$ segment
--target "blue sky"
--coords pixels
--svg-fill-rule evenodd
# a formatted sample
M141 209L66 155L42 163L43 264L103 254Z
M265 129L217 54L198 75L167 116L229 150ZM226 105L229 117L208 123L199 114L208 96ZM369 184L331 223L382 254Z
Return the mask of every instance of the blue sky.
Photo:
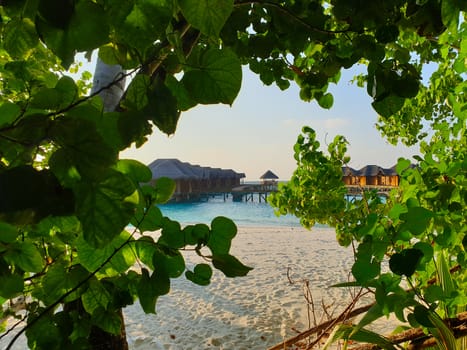
M169 137L156 130L145 145L138 149L131 149L122 153L121 157L137 159L147 164L158 158L177 158L183 161L206 166L229 168L246 173L247 180L257 180L267 169L271 170L284 180L289 179L296 165L293 156L293 146L303 126L308 125L316 130L322 146L326 147L326 142L330 142L338 134L344 135L350 143L348 152L351 159L350 165L356 169L372 163L386 167L394 165L399 157L411 158L417 151L401 146L395 147L387 143L374 127L378 117L371 107L371 99L364 90L349 82L354 74L345 71L338 85L332 84L331 90L334 95L334 105L329 111L319 107L316 102L304 102L300 100L298 89L294 84L285 92L274 86L265 86L258 77L245 68L241 92L232 106L219 105L199 106L182 114L175 135Z

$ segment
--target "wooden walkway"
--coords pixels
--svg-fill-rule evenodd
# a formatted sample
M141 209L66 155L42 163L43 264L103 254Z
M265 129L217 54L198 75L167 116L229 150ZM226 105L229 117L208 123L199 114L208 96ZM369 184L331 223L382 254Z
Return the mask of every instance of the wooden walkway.
M272 192L277 192L277 185L253 184L245 184L232 188L231 192L233 201L240 202L242 201L249 202L249 201L254 202L255 196L261 204L262 201L266 202L268 195Z
M219 197L226 201L231 195L234 202L267 202L269 194L277 191L277 185L266 184L245 184L234 187L230 191L227 189L219 191L184 194L176 194L172 200L176 202L199 201L208 201L210 198ZM390 191L397 187L391 186L368 185L364 186L356 185L346 185L347 191L346 197L356 197L361 195L364 191L377 190L378 195L387 197Z

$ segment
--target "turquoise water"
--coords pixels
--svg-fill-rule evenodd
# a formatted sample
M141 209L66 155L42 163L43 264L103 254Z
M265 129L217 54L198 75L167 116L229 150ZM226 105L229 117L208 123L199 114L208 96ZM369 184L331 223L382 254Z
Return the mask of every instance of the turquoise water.
M172 203L159 206L164 216L166 216L183 224L200 223L210 224L213 219L218 216L224 216L231 219L239 226L291 226L293 227L300 226L299 219L291 215L277 217L269 204L263 202L259 203L256 197L254 202L233 202L230 197L225 200L222 198L212 198L206 202L184 203Z

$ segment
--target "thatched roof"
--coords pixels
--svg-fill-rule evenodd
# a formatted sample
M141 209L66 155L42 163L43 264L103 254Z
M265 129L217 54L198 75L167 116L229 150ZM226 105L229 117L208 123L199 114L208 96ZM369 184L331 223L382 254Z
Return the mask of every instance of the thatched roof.
M274 174L271 170L269 170L265 172L260 178L262 180L269 180L278 179L278 176Z
M236 178L240 179L245 177L245 173L238 173L230 169L225 170L225 169L206 167L195 165L175 159L158 159L147 165L151 169L153 180L162 177L167 177L176 180L201 180L217 178Z

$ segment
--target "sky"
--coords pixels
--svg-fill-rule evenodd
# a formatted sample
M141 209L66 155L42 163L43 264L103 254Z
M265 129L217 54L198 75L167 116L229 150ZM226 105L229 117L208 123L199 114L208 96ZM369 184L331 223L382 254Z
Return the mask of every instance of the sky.
M175 134L169 137L156 129L145 145L138 149L132 148L122 153L120 157L136 159L146 164L158 158L176 158L193 164L230 169L246 174L246 180L256 180L268 170L272 171L282 180L289 180L296 166L293 156L293 147L303 126L309 126L316 130L320 142L323 149L327 148L326 144L331 142L336 135L344 135L349 143L348 150L351 161L349 165L357 169L369 164L375 164L384 167L392 167L399 157L411 158L418 151L400 145L395 147L386 142L375 128L377 116L371 106L371 99L365 90L350 83L353 73L349 71L344 72L338 85L331 84L331 91L334 96L334 106L329 110L324 110L315 102L304 102L299 99L299 90L293 83L287 91L281 91L276 85L266 86L260 81L259 77L245 68L241 90L233 105L200 105L182 114Z
M344 71L338 85L331 84L330 91L334 96L334 106L329 110L322 109L316 102L305 102L299 99L299 88L293 82L288 90L282 92L276 85L266 86L260 81L259 77L244 67L241 91L232 105L200 105L182 113L175 134L169 137L155 128L147 143L137 149L133 147L120 153L120 157L136 159L147 165L158 158L177 158L182 161L200 165L234 170L246 175L246 180L258 180L267 170L271 170L282 180L288 180L297 166L293 157L293 147L303 126L309 126L315 129L323 150L327 148L326 144L331 142L336 135L344 135L349 143L348 154L351 158L349 165L357 169L370 164L390 167L394 165L399 157L411 158L418 150L414 148L408 148L401 145L395 147L386 142L375 128L377 116L371 106L371 99L364 89L358 87L350 82L356 71ZM93 72L93 65L85 64L83 68Z

